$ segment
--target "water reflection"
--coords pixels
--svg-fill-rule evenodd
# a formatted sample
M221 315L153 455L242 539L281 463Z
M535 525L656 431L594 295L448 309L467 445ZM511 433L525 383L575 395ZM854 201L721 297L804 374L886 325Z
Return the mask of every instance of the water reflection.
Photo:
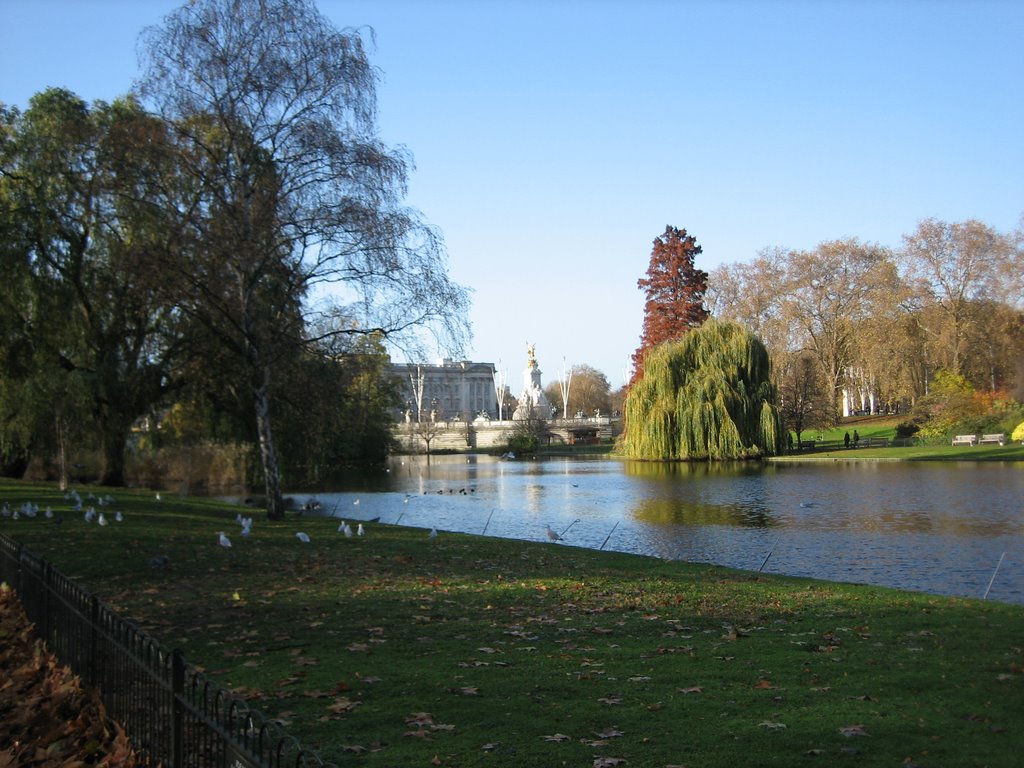
M568 531L565 544L716 564L827 579L860 582L980 598L1002 553L1007 553L989 598L1024 603L1024 463L904 463L752 464L747 462L682 464L570 458L510 462L487 456L397 457L385 471L348 477L337 493L319 494L327 513L356 520L380 517L383 522L498 536L545 541L544 526Z
M626 475L644 482L646 493L633 508L632 514L639 521L657 524L700 525L731 525L766 527L774 524L771 509L762 502L765 481L774 471L773 467L750 462L721 462L681 463L625 461L622 466Z
M633 509L633 517L639 521L656 524L697 525L733 525L759 527L763 528L773 524L771 511L763 505L736 503L719 504L681 499L660 498L640 501Z

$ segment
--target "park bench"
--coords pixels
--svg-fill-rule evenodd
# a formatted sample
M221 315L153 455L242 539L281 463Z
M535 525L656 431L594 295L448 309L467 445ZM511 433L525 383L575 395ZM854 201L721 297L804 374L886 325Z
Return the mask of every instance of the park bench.
M983 434L978 443L997 443L1002 447L1005 443L1005 435L1003 432L998 434Z
M952 440L952 446L967 444L973 446L978 443L978 439L976 435L971 434L969 435L956 435Z

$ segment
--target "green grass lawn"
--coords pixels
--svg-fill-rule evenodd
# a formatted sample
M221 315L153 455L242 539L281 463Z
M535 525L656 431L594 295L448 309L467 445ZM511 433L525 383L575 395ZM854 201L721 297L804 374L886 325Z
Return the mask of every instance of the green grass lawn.
M888 447L864 447L806 451L779 457L783 460L830 460L841 459L973 461L1024 461L1024 444L1008 441L1006 445L990 444L971 446L953 446L949 444ZM863 444L873 438L892 439L895 435L896 427L903 419L896 416L853 417L840 425L826 430L809 430L802 433L801 439L842 445L846 432L853 436L855 429Z
M812 430L804 433L804 438L808 439L808 435L814 434L814 439L829 441L842 441L845 434L849 433L852 437L855 430L859 433L860 439L873 438L894 438L897 425L906 419L896 416L870 416L868 417L851 417L839 425L825 430Z
M445 533L432 540L423 529L370 524L365 537L345 538L331 519L256 520L252 536L241 538L234 507L196 498L156 501L152 494L112 491L125 520L102 527L84 522L51 486L0 482L0 502L50 504L65 521L0 519L0 529L99 594L109 605L285 725L292 734L341 764L373 766L901 766L1016 766L1024 746L1024 607L750 573L563 546ZM171 566L155 570L147 560L166 555ZM216 545L221 529L234 541L230 550ZM296 540L299 529L311 536L308 545Z

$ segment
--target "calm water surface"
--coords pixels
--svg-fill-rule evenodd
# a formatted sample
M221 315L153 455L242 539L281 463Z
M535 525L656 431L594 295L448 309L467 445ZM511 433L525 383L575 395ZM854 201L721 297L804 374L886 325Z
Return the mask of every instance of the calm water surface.
M326 513L354 521L381 517L381 522L540 541L546 540L545 524L564 534L563 545L612 550L775 573L872 584L965 597L982 597L992 581L988 599L1024 604L1024 463L918 462L869 462L737 464L658 464L607 459L558 458L508 461L486 456L395 457L385 473L351 480L344 491L317 495Z

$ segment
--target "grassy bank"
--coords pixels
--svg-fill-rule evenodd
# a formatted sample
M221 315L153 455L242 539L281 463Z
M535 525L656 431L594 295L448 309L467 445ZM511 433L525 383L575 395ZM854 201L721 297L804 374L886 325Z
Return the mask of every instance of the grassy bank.
M1024 445L1010 443L1002 447L995 443L976 446L927 445L898 447L843 448L802 452L772 458L773 461L855 460L928 461L1024 461Z
M1007 445L989 444L973 446L938 444L889 447L843 447L844 436L857 433L863 445L873 439L892 440L896 435L896 427L902 418L893 416L867 416L863 417L851 417L838 426L825 430L808 430L803 433L802 440L816 440L819 444L819 449L800 452L776 458L775 460L833 460L838 459L972 461L1024 461L1024 444L1011 442L1007 433ZM836 447L820 449L822 444Z
M271 524L257 517L251 537L240 537L235 509L209 500L165 499L119 491L106 516L122 510L123 523L87 524L51 486L2 483L0 502L50 504L64 520L1 518L0 529L95 591L110 605L270 714L330 759L369 766L671 766L832 765L1011 766L1024 746L1019 720L1024 692L1024 607L771 576L568 547L446 533L429 539L426 530L370 524L364 537L345 538L329 518L306 518ZM221 529L233 540L230 550L216 545ZM167 557L166 569L149 565L154 557ZM305 545L294 536L301 529L312 539Z

